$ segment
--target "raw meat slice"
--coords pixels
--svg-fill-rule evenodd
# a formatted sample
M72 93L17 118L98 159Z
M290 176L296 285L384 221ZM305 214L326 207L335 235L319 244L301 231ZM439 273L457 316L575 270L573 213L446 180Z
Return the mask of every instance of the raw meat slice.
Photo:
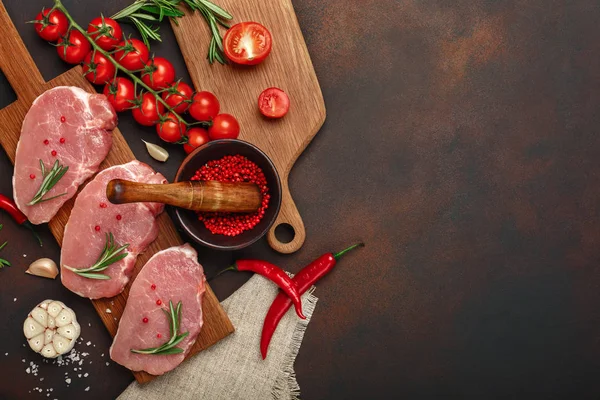
M112 144L112 135L110 131L116 127L117 118L114 110L104 95L89 93L79 88L62 86L46 91L35 100L23 121L20 139L17 146L13 180L14 200L19 208L34 225L47 222L55 215L62 205L74 195L81 184L98 170L100 164L107 155ZM40 165L40 159L49 171L57 159L61 165L69 167L68 171L43 198L49 198L66 192L66 194L51 200L35 204L31 206L27 205L38 191L43 180Z
M87 184L77 197L69 219L65 228L61 254L61 278L63 285L80 296L94 299L114 296L120 293L129 280L138 255L158 236L158 225L155 220L164 208L164 204L152 203L133 203L116 205L109 202L106 196L106 186L111 179L123 179L147 183L166 183L166 179L147 165L138 161L133 161L126 164L111 167L100 172L92 181ZM64 267L66 265L72 268L88 268L94 264L102 252L108 232L113 234L115 243L119 245L129 244L127 257L110 265L103 273L112 278L108 280L101 280L85 278Z
M133 371L145 371L153 375L161 375L171 370L181 363L195 342L203 324L202 299L205 289L205 278L202 266L197 262L197 252L188 244L159 251L148 261L132 284L127 303L119 324L118 330L110 350L111 359ZM184 350L183 353L168 355L140 354L132 353L131 349L139 350L161 346L170 339L169 322L163 310L167 309L170 300L175 307L180 300L182 307L179 333L190 332L177 346Z

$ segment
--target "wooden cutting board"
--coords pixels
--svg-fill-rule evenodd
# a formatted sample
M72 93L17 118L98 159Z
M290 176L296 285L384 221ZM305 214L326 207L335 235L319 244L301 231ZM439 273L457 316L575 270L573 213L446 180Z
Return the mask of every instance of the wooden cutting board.
M301 247L305 239L304 224L290 193L288 177L293 164L324 123L326 112L321 90L296 17L291 0L218 0L218 4L231 13L235 19L231 22L256 21L267 27L273 35L273 46L271 54L263 63L253 67L209 65L206 58L210 34L207 24L199 13L192 13L185 7L186 15L176 23L171 23L195 88L214 92L221 102L221 112L231 113L239 120L241 128L240 138L256 145L268 154L273 161L280 175L282 186L282 197L281 212L267 236L271 248L283 253L292 253ZM272 120L262 117L258 110L257 101L259 95L265 88L277 86L290 96L291 106L289 113L282 119ZM275 228L286 223L293 227L295 234L291 242L283 243L275 237Z
M0 111L0 143L14 164L15 154L23 119L35 98L48 89L58 86L78 86L93 94L95 90L82 75L81 67L77 66L49 82L45 82L23 43L7 13L3 5L0 1L0 68L10 83L17 96L16 101ZM138 257L130 283L120 295L109 299L92 300L94 306L112 336L116 334L119 320L125 307L130 285L142 267L152 255L163 249L183 243L167 213L160 214L158 221L160 233L157 239ZM208 284L203 303L204 325L188 357L202 351L233 332L234 328ZM101 169L135 160L134 155L119 130L115 129L113 133L113 145L107 157L101 165ZM74 203L74 197L63 206L55 217L50 221L49 226L51 231L60 245L62 241L64 229ZM141 383L150 381L154 377L144 372L134 372L136 380Z

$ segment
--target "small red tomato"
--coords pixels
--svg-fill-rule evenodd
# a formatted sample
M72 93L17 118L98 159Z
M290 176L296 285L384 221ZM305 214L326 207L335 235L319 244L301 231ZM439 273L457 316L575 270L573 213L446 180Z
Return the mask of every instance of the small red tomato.
M69 25L68 20L64 14L59 10L53 10L44 8L36 17L35 21L40 21L35 23L34 26L37 33L42 39L52 42L56 42L59 38L67 33Z
M126 39L118 44L117 48L118 50L115 54L115 60L123 67L131 71L135 71L143 69L149 60L149 51L146 45L141 41L137 39L133 39Z
M93 19L89 24L87 31L88 33L100 48L107 51L113 50L121 41L123 36L121 27L114 19L102 16Z
M117 112L121 112L126 110L131 107L132 107L135 96L134 85L132 81L126 78L118 77L111 82L106 84L103 91L104 95L107 96L108 100Z
M190 103L193 92L192 88L184 82L175 83L162 93L162 97L165 101L173 110L179 114L183 113L187 110Z
M102 54L98 52L90 51L84 61L83 72L87 80L94 84L98 84L99 85L107 83L115 77L115 66Z
M268 29L259 23L250 22L242 22L235 25L228 29L223 39L224 52L228 59L238 64L249 65L256 65L263 61L270 53L272 46L272 38Z
M275 87L265 89L260 95L258 101L258 106L261 113L265 116L271 118L281 118L288 112L290 105L290 101L288 95L280 89Z
M184 136L188 127L185 124L178 120L176 116L172 113L169 113L165 118L161 118L161 121L156 125L156 129L159 136L162 140L166 142L173 143L180 141Z
M160 57L154 57L148 61L142 73L142 81L151 88L155 90L159 90L168 87L175 79L175 70L172 64L167 59Z
M210 141L210 138L206 129L198 127L194 127L188 130L188 140L186 144L184 144L184 151L188 154L198 147L202 146Z
M208 130L209 136L211 140L226 139L234 139L238 137L240 131L240 127L238 122L236 118L229 114L220 114L215 116L213 120L211 125Z
M219 112L220 106L219 102L217 98L213 93L206 91L202 91L195 94L192 99L192 102L189 107L188 112L195 120L200 121L209 121L213 119Z
M91 50L91 46L90 44L83 34L76 30L69 30L65 36L58 39L57 52L60 58L64 61L71 64L80 64Z
M151 93L146 92L136 99L135 106L132 110L133 118L140 124L146 126L151 126L155 124L160 120L160 116L164 113L164 105L157 100Z

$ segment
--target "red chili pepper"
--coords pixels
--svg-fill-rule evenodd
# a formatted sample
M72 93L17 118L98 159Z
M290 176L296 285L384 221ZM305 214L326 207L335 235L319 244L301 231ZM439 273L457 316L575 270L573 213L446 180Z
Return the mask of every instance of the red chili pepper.
M300 295L295 285L289 276L280 268L275 265L265 261L257 260L238 260L231 266L218 273L220 274L228 270L247 271L251 271L260 274L279 286L288 297L295 307L297 315L302 319L306 319L302 312L302 307Z
M348 252L358 247L364 246L363 242L347 248L335 254L331 253L327 253L321 256L298 272L292 279L297 288L300 295L304 294L311 286L333 269L339 259ZM280 321L289 309L292 303L291 299L283 292L280 291L271 306L265 318L262 331L260 348L263 359L266 358L269 345L273 335Z
M13 200L4 195L0 194L0 209L4 210L14 219L16 223L30 229L42 247L42 243L41 239L34 229L33 225L28 221L26 216L20 211L16 205Z

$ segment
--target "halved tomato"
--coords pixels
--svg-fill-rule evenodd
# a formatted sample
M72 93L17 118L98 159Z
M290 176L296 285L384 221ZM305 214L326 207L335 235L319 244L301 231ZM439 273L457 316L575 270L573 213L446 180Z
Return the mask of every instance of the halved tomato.
M281 118L288 112L290 105L290 101L288 95L282 90L276 87L272 87L264 90L260 95L258 101L258 106L261 113L265 116L271 118Z
M272 46L272 38L268 29L262 25L256 22L241 22L231 27L225 34L223 41L224 52L228 59L238 64L249 65L256 65L263 61L270 53Z

